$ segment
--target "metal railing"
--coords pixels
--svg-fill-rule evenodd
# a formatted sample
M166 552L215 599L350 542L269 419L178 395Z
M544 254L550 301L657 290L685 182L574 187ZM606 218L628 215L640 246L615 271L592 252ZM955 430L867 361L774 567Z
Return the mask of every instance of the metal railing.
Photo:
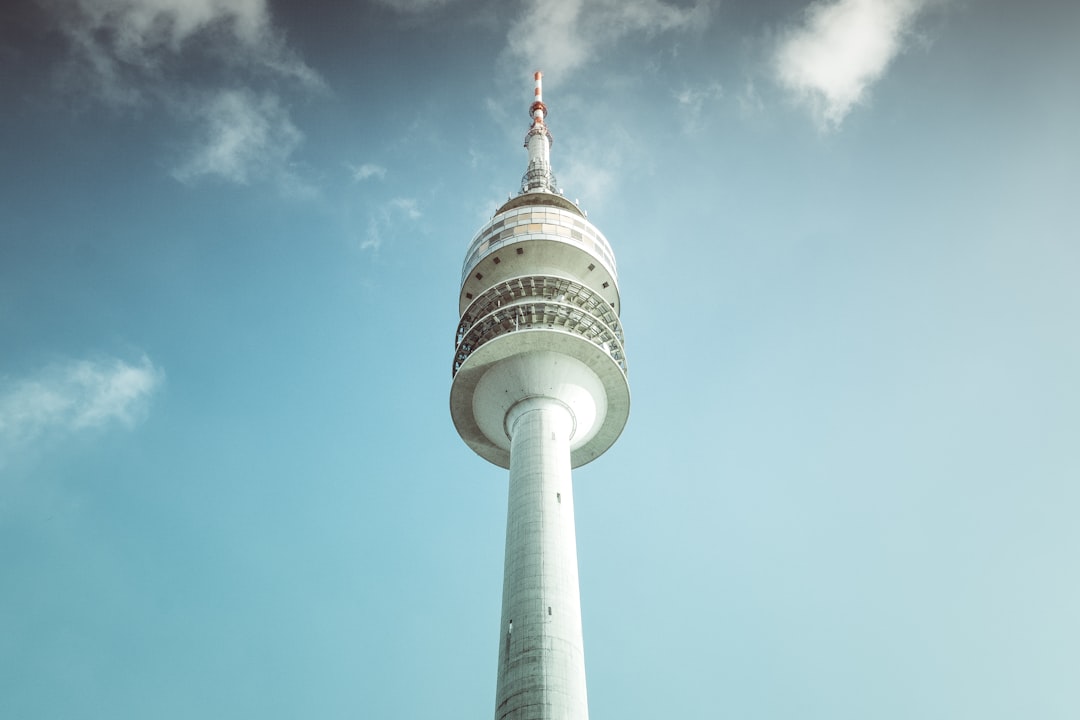
M530 299L522 299L489 312L474 323L462 334L460 330L453 365L452 375L456 375L469 356L484 344L498 337L512 333L527 331L557 331L579 336L589 341L610 356L626 375L628 369L620 334L616 334L603 320L577 305L563 301L537 301Z
M552 276L521 276L503 281L493 286L475 299L463 313L457 331L456 342L460 342L476 321L497 309L526 299L539 300L550 300L569 304L599 319L614 333L620 343L625 342L620 321L612 306L598 293L583 284L564 278Z
M556 177L552 171L543 165L530 165L522 177L521 186L521 193L525 193L536 190L547 190L558 195Z

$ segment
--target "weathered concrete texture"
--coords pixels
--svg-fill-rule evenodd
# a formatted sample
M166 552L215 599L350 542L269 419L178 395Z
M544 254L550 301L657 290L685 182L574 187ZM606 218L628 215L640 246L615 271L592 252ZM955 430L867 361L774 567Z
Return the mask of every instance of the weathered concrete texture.
M517 403L508 414L506 423L511 435L510 480L495 720L586 720L588 716L570 458L570 441L574 420L566 405L552 397L534 397Z

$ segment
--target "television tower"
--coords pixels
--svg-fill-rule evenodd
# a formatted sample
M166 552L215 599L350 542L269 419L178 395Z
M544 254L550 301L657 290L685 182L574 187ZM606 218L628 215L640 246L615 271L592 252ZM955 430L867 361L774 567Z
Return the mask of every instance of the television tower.
M500 720L588 720L571 470L600 456L617 440L628 418L630 402L615 261L608 241L576 205L563 197L550 166L551 135L546 125L540 72L536 72L531 126L524 139L529 161L518 195L502 205L473 238L463 266L450 403L454 424L462 439L480 456L509 471L509 493L495 719Z

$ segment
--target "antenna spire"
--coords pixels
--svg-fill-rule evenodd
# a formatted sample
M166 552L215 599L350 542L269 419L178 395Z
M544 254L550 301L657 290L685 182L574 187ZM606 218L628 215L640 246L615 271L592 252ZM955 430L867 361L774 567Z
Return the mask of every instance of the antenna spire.
M534 90L534 101L530 108L530 114L533 119L534 128L537 124L543 125L547 113L547 109L542 100L542 72L537 70L534 74L535 87Z
M530 113L532 124L525 137L524 145L527 149L529 160L526 172L522 179L521 193L542 192L558 194L556 180L550 165L550 149L553 139L545 123L547 108L542 99L542 72L536 71L534 75L534 100L530 107Z

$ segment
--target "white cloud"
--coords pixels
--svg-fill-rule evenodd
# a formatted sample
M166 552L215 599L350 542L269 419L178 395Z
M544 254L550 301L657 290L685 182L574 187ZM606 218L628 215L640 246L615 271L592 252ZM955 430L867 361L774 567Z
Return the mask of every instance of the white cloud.
M99 98L108 104L125 105L143 101L169 90L161 85L170 81L170 71L188 47L197 45L198 53L216 58L222 66L239 66L280 77L289 77L308 87L322 87L322 81L316 73L299 59L273 27L266 0L47 0L41 0L53 12L60 29L71 45L73 62L67 69L79 86L97 93Z
M601 50L632 34L652 35L661 32L684 29L703 22L707 16L707 7L702 2L687 8L657 0L530 0L523 15L514 22L508 34L508 53L515 59L524 62L530 69L541 68L549 75L559 76L584 65Z
M145 413L149 399L164 380L164 372L144 356L137 364L131 364L119 359L89 360L75 360L50 366L32 376L14 380L0 379L0 466L3 462L2 454L24 445L49 432L74 432L105 427L114 423L130 427Z
M386 168L376 164L370 163L365 163L358 166L348 165L352 173L354 181L358 182L373 178L383 179L387 172Z
M853 107L864 101L869 88L880 79L893 59L902 51L917 17L928 5L930 0L817 0L806 8L803 23L783 34L774 56L774 69L776 80L800 102L808 106L823 129L838 127Z
M274 94L257 95L248 89L222 91L194 106L193 111L202 123L202 135L188 159L173 171L174 176L186 183L205 177L214 177L240 184L246 184L252 179L287 172L288 158L304 138Z
M68 87L116 109L153 105L197 122L201 142L173 173L186 182L210 176L240 183L263 177L275 178L289 194L302 185L289 170L289 158L303 137L292 122L281 92L289 87L309 91L325 88L322 79L297 56L274 26L266 0L39 0L53 15L71 50L71 61L64 69ZM192 72L191 61L198 61L198 72ZM257 90L273 82L273 90ZM279 80L290 82L283 89Z
M364 239L360 244L360 250L367 250L378 251L382 244L383 240L383 233L378 219L374 216L369 216L366 235Z

